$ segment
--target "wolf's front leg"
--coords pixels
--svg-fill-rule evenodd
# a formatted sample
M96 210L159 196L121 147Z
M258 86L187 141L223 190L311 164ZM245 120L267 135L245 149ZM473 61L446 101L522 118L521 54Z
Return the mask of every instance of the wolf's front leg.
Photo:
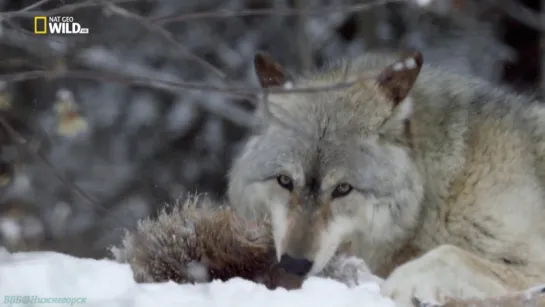
M388 277L382 286L382 293L392 298L400 307L413 306L413 297L422 301L443 303L447 298L479 298L492 297L507 294L509 290L501 279L517 278L516 272L504 265L493 263L455 246L449 245L442 245L418 258L399 267Z

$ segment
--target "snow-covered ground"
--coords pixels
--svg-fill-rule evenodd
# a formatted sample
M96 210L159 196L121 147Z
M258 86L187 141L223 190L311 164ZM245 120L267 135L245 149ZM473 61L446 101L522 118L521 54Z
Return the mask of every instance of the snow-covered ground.
M9 253L0 247L0 306L128 306L157 307L170 306L211 307L215 306L230 307L254 307L258 306L269 307L287 307L291 306L304 307L332 307L343 306L394 307L394 303L380 295L378 284L373 283L365 284L352 288L331 280L310 277L304 284L302 289L289 291L282 289L271 291L260 285L240 279L234 279L227 282L216 281L208 284L192 285L179 285L172 282L160 284L138 284L134 282L129 264L121 264L108 260L82 259L63 254L51 252ZM54 303L52 298L67 298L75 303ZM30 304L10 303L29 299L35 297Z

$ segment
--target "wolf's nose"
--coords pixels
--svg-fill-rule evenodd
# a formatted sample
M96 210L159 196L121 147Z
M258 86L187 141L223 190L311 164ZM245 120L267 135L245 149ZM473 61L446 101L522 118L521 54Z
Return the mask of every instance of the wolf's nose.
M304 276L312 269L313 262L307 259L303 258L295 258L287 254L283 254L280 259L279 266L284 269L288 273L293 274L299 276Z

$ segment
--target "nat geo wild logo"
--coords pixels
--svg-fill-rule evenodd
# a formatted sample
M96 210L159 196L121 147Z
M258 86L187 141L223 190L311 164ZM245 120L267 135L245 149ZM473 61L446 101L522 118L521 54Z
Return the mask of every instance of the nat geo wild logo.
M89 29L82 27L79 23L75 22L73 17L69 16L34 16L34 33L37 34L89 34Z

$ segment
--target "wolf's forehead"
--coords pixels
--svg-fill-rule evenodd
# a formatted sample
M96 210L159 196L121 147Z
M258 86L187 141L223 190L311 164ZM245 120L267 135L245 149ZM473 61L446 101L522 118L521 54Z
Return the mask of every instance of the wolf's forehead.
M365 84L361 84L349 90L340 90L272 96L270 98L273 116L286 120L308 132L318 137L328 137L337 138L337 135L353 133L361 133L375 130L391 112L391 107L383 101L374 88ZM308 86L303 83L303 87Z
M306 142L302 140L295 144L299 149L291 151L293 160L301 167L293 170L299 173L297 176L307 182L315 180L321 183L327 184L324 180L335 181L348 176L354 170L352 165L356 156L360 156L365 153L359 151L355 145L350 146L343 144L333 144L323 141L316 141L309 145L308 140L306 146L301 147L299 144Z
M383 188L387 190L391 185L392 175L398 173L401 179L404 173L399 173L400 169L390 159L394 156L385 148L376 144L375 140L365 139L367 140L341 142L336 144L323 144L317 145L313 150L309 149L306 151L297 153L296 164L300 165L297 176L302 179L305 185L312 184L322 188L326 188L334 186L342 182L347 182L353 185L370 189ZM377 190L374 192L383 193Z
M374 137L340 139L334 142L319 141L306 138L291 130L283 128L270 131L265 137L267 146L261 147L258 162L252 169L262 178L271 178L283 173L292 176L294 180L300 184L318 186L324 188L330 187L342 181L363 186L372 186L377 182L382 182L391 175L393 165L390 160L391 155L385 147L380 145Z

